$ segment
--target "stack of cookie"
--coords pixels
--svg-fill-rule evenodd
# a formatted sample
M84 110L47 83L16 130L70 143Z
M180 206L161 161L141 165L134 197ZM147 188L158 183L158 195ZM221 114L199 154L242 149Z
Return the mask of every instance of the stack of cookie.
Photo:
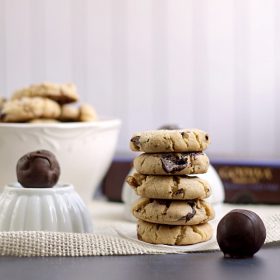
M209 143L209 138L206 132L196 129L185 129L181 130L164 130L148 131L135 134L130 141L130 147L132 151L137 151L144 152L134 159L134 167L138 173L127 177L127 182L135 191L137 195L141 196L134 204L132 208L132 213L138 220L137 231L138 239L150 243L156 244L179 245L189 245L209 240L212 235L212 229L208 221L214 218L214 211L211 205L207 203L204 199L210 196L211 190L208 182L198 177L192 175L206 173L209 165L209 159L203 151L206 149Z
M76 102L80 99L74 84L65 84L43 83L29 86L16 91L12 96L10 100L5 100L0 97L0 121L5 122L60 122L91 121L96 120L96 113L92 106L88 105L72 106L72 103Z

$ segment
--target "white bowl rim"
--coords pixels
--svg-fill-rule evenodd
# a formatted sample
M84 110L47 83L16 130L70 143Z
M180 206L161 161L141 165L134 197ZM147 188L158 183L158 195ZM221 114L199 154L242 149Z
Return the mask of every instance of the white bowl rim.
M5 191L10 192L10 191L26 195L42 195L56 193L63 193L67 192L72 191L74 190L74 186L71 184L58 184L51 188L26 188L22 187L19 183L6 184L3 190L3 194Z
M1 123L0 121L0 128L58 128L62 129L79 128L100 128L119 127L121 124L121 120L117 118L107 118L103 117L98 120L90 122L69 122L47 123Z

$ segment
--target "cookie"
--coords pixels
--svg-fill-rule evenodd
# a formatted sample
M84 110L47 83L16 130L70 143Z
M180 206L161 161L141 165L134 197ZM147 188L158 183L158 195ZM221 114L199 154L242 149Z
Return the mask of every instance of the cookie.
M137 236L139 240L150 243L155 244L178 245L191 245L210 240L213 234L213 230L210 224L207 223L198 225L188 226L177 226L157 224L149 223L138 219L137 228Z
M69 105L65 105L61 106L61 113L60 120L63 121L79 121L79 119L80 113L79 108Z
M80 107L80 112L79 121L84 122L89 122L97 120L97 115L94 109L91 105L87 104L82 104Z
M134 166L137 171L142 174L149 175L178 175L199 174L206 173L208 169L209 165L209 160L205 153L201 152L196 152L192 153L170 153L154 154L144 153L140 155L134 159Z
M202 200L191 200L187 201L171 200L160 200L144 198L140 198L133 204L132 209L132 214L137 218L148 222L155 223L173 225L195 225L207 222L214 218L214 210L210 204Z
M147 198L162 199L184 200L195 199L203 199L209 197L211 194L211 190L208 182L207 181L195 176L162 176L144 175L136 173L131 176L128 176L126 181L134 190L137 195Z
M74 102L78 101L79 97L76 90L76 86L75 85L70 83L66 84L60 84L52 83L44 82L46 83L32 85L26 88L21 89L17 91L13 94L12 99L18 99L24 97L43 97L51 99L61 104L71 103Z
M131 138L130 143L130 147L132 151L139 151L147 153L155 153L178 152L199 152L205 150L210 142L209 137L207 133L201 130L197 129L181 129L179 130L158 130L141 132L137 133Z
M57 119L60 115L61 110L58 103L52 100L46 98L36 97L32 98L28 97L24 97L24 98L7 101L4 106L1 112L1 117L2 121L7 122L24 122L40 118Z

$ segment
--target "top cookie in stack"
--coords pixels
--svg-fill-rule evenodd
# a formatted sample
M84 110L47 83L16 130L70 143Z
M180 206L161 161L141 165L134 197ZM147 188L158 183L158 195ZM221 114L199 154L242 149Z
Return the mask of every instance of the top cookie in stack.
M211 195L211 190L208 182L198 177L189 175L201 174L207 172L209 164L209 160L204 151L208 146L210 142L208 134L202 130L196 129L183 129L181 130L159 130L136 133L130 140L130 147L132 151L137 151L144 152L134 159L134 167L138 173L128 177L127 182L141 198L136 201L132 208L132 213L138 220L137 234L139 239L150 243L174 245L187 245L205 241L210 239L212 235L212 228L207 222L214 218L214 211L211 205L203 200Z
M207 133L201 130L197 129L187 129L171 130L158 130L148 131L137 133L132 137L130 143L130 147L132 151L136 151L148 153L185 152L199 152L205 150L208 146L210 142L209 137Z

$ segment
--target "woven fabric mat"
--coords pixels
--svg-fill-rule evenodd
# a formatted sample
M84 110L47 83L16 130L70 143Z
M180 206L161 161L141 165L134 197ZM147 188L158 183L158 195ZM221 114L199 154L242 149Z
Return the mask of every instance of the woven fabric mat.
M215 232L213 237L210 241L195 245L189 246L176 246L154 245L145 243L137 240L136 235L136 227L135 223L123 220L123 205L104 202L93 202L91 209L93 217L94 227L94 233L86 234L70 233L48 232L0 232L0 255L11 256L92 256L119 255L161 254L172 253L181 253L219 250L215 237ZM212 223L214 229L222 216L232 209L237 208L241 208L250 209L258 213L264 221L267 231L267 235L266 244L270 243L280 241L280 206L252 206L222 205L217 212L217 218Z

